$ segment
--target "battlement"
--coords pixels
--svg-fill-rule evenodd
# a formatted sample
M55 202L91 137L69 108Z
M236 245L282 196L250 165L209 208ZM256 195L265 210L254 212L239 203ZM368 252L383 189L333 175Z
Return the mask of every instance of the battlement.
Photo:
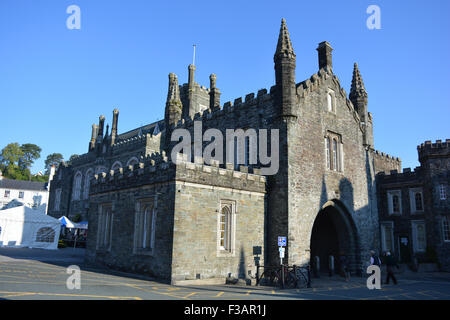
M85 154L74 156L70 162L72 165L77 166L84 164L88 162L94 161L95 157L90 153L85 153Z
M417 167L413 170L410 168L404 168L402 173L397 170L391 170L387 173L385 172L381 172L377 174L377 179L380 185L395 184L403 184L401 185L410 184L414 185L419 184L423 180L422 176L423 172L421 167Z
M420 174L422 172L422 168L421 167L417 167L412 170L408 167L409 168L403 168L402 172L400 172L397 170L390 170L390 173L380 172L379 175L382 175L386 177L391 176L398 176L402 175L409 176Z
M450 156L450 139L446 139L446 141L438 140L434 143L430 141L426 141L417 147L417 148L419 155L419 160L425 158L423 157L432 156L437 157L446 156Z
M266 177L260 174L260 169L255 169L244 166L240 166L239 170L235 170L233 164L226 164L221 167L218 161L212 160L210 165L205 164L203 157L196 157L194 162L188 161L186 155L178 154L176 163L169 161L165 151L159 153L154 153L143 159L138 164L101 173L95 175L92 181L90 192L93 194L112 191L119 189L129 188L170 181L178 181L205 185L213 187L224 187L242 190L266 193L265 192Z
M374 153L374 157L379 158L377 159L383 160L397 162L400 164L401 164L401 160L399 157L395 157L380 151L376 150L374 150L373 155Z
M176 125L172 125L170 129L172 130L178 128L187 127L192 125L194 121L206 120L217 118L224 116L229 113L232 113L238 110L250 107L260 107L265 104L269 101L271 101L275 90L275 86L270 87L270 93L267 92L267 89L261 89L256 93L250 93L246 95L244 99L241 97L234 99L234 102L229 101L224 103L222 107L209 108L203 111L198 112L192 117L186 119L182 119L178 121Z

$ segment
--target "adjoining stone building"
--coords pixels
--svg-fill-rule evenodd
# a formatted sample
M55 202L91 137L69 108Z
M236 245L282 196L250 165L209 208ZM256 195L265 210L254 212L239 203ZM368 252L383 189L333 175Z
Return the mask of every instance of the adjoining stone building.
M263 89L222 105L215 75L210 75L210 89L195 83L195 66L190 65L188 84L179 85L177 76L171 72L164 120L118 135L118 110L113 111L112 133L103 133L105 117L101 116L98 125L92 125L92 136L87 153L58 168L52 185L49 214L57 216L79 214L89 220L86 260L111 267L143 273L171 280L222 279L229 275L247 277L255 274L254 248L261 248L261 265L279 265L277 236L287 236L285 263L300 265L308 264L312 257L319 256L323 271L327 270L327 257L344 252L350 257L352 273L364 273L370 250L380 248L380 240L376 177L377 173L401 169L401 160L374 150L373 117L367 108L368 98L358 66L354 65L350 95L346 93L332 69L332 48L327 41L318 45L318 71L305 81L296 82L296 57L285 22L282 20L274 61L276 84L268 90ZM246 156L242 165L213 161L209 163L199 157L189 159L179 154L179 164L169 157L174 143L170 138L175 129L185 129L193 135L200 122L202 132L215 128L225 136L227 129L279 130L279 169L275 175L262 175L263 162L251 163ZM225 155L234 151L223 147ZM244 144L247 155L250 142Z
M439 263L442 270L450 271L450 201L448 196L449 192L450 172L450 138L443 142L439 140L434 143L428 141L418 146L418 151L420 166L413 171L409 168L404 168L402 173L396 170L388 172L382 172L377 176L378 194L381 234L381 247L383 251L390 251L400 258L401 262L415 265L417 263Z

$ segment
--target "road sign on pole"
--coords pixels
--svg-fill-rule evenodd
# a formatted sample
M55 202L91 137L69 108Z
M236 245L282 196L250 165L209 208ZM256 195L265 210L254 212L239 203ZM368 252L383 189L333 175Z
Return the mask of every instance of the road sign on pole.
M278 246L281 247L286 246L286 237L283 237L279 236L278 239Z

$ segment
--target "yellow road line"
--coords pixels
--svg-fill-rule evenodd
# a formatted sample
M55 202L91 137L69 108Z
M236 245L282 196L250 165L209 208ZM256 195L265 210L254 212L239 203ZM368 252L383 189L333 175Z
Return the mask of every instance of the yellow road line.
M169 287L167 287L166 290L168 291L172 291L181 290L181 288Z
M33 293L20 293L16 294L11 294L3 296L1 297L3 298L14 297L18 296L22 296L33 295Z
M197 294L197 292L191 292L191 293L185 296L184 298L186 299L192 296Z
M154 290L150 290L143 288L140 287L136 285L132 284L125 284L125 285L133 288L136 289L147 292L152 293L163 295L180 299L184 299L184 297L171 294L167 292L161 292Z
M223 295L225 293L222 291L218 293L215 297L219 297Z
M135 297L117 296L107 296L97 295L77 294L67 294L55 293L35 292L14 292L0 291L0 295L1 293L14 294L34 295L47 296L57 296L78 297L83 297L98 298L119 299L124 299L128 300L132 299L137 300L143 300L139 297Z

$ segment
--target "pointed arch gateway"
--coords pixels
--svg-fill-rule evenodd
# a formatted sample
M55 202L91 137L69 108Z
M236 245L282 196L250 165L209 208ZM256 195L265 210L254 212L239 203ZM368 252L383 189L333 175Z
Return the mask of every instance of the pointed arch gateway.
M334 256L336 273L341 272L340 267L339 256L343 252L347 257L351 273L361 275L361 255L359 239L356 226L350 213L341 201L335 199L329 201L324 204L315 219L312 230L310 244L312 266L314 266L316 259L315 257L319 257L320 267L320 272L329 273L329 255Z

